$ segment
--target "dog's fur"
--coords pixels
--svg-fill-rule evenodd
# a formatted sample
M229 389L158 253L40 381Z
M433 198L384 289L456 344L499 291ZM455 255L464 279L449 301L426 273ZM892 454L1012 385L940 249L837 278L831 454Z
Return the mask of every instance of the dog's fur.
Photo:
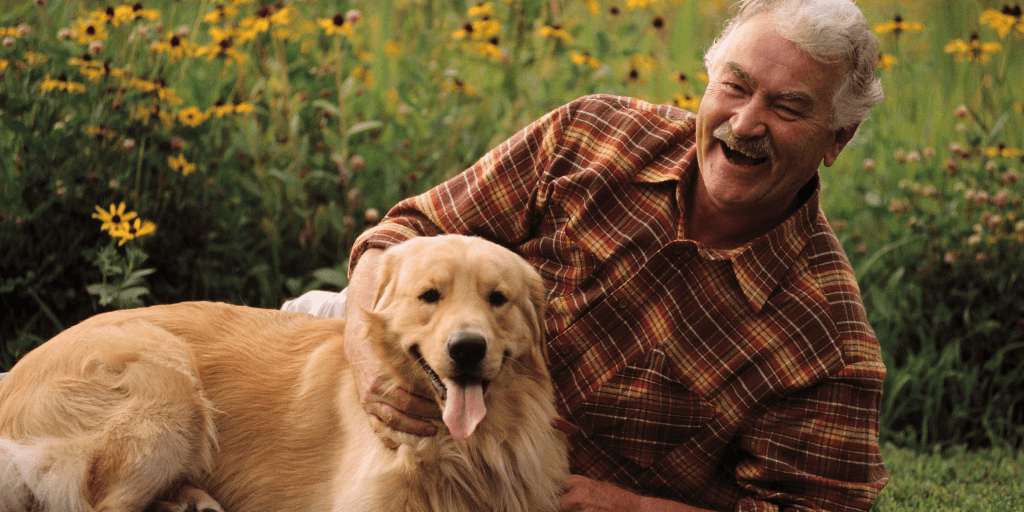
M455 429L437 421L438 435L422 438L395 431L381 433L400 445L392 450L375 434L361 404L343 345L344 320L210 303L190 303L100 314L64 332L24 357L0 383L0 512L183 510L191 504L201 511L555 511L568 474L565 437L551 426L556 414L541 341L544 297L539 276L521 259L501 247L475 238L447 236L415 239L385 251L366 337L398 385L446 406L419 357L449 386L466 384L466 392L446 392L467 414L453 413ZM467 333L477 346L482 339L487 349L478 362L458 363L450 348ZM478 424L481 388L488 413Z

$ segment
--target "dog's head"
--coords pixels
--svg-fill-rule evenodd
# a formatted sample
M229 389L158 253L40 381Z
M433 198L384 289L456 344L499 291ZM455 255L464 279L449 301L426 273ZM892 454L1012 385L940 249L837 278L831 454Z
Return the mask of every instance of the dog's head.
M387 250L382 260L372 312L367 313L370 344L400 385L420 394L433 394L443 412L443 420L454 437L467 439L486 415L486 392L493 383L513 380L519 374L538 380L547 378L543 342L543 313L545 294L541 278L531 266L513 252L483 239L454 235L416 238Z

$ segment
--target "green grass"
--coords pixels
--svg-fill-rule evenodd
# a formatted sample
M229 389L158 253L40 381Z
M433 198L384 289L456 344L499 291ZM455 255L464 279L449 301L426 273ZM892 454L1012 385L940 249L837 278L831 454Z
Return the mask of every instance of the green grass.
M995 449L972 451L961 449L920 453L889 444L882 447L883 454L891 479L876 501L873 511L880 512L897 511L901 512L978 511L1010 511L1024 509L1024 452Z

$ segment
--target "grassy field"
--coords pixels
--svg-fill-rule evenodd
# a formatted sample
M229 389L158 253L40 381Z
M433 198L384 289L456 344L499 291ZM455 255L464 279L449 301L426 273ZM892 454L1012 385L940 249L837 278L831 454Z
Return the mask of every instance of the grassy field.
M997 450L968 451L961 449L942 452L922 453L886 444L882 450L891 479L877 500L873 510L877 512L945 512L974 511L1016 511L1024 509L1024 452Z

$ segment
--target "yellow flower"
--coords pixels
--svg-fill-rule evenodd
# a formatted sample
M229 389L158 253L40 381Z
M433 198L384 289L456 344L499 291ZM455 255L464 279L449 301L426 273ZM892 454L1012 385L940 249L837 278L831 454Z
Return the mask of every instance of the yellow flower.
M539 30L539 34L543 36L547 36L567 42L571 42L573 39L572 35L566 31L558 24L542 26Z
M391 40L385 41L384 46L384 50L386 55L390 57L397 57L401 55L401 46L397 40Z
M648 55L636 54L631 55L631 61L630 70L628 74L629 81L639 82L642 83L646 82L646 77L654 67L656 62L654 58Z
M490 41L481 41L472 46L475 51L483 56L500 62L503 58L502 53L497 43L497 38L494 38Z
M243 102L239 103L234 103L234 113L239 114L248 114L254 112L254 104L247 102Z
M117 244L122 247L127 241L155 232L156 228L156 224L151 221L144 221L137 217L132 224L124 223L118 228L110 231L110 236L121 239Z
M172 32L167 32L166 39L154 43L151 48L154 52L159 53L167 54L171 62L176 62L191 54L187 41L181 37Z
M985 154L990 157L995 157L1016 158L1024 154L1021 149L1007 147L1002 142L995 147L987 147L983 150Z
M78 93L85 92L85 85L75 82L69 81L66 75L63 73L56 79L51 79L49 74L46 75L46 78L41 85L42 92L48 92L54 89L74 93Z
M570 56L572 63L579 66L586 65L594 69L598 69L602 64L599 60L591 56L587 53L580 53L575 51L571 51Z
M185 158L183 154L180 154L176 157L168 157L168 162L171 168L185 176L196 170L196 164L188 162Z
M203 20L208 23L212 24L221 22L236 17L238 14L238 10L235 6L223 4L216 4L212 10L204 15Z
M1015 28L1024 35L1024 21L1022 17L1021 7L1018 5L1012 8L1005 4L999 12L994 9L987 9L979 16L979 23L988 26L996 31L1000 38L1005 38L1011 30Z
M197 106L191 106L180 110L177 114L178 120L183 124L193 127L197 127L204 122L210 117L210 114L202 112Z
M985 63L989 61L992 54L1000 52L1003 47L997 42L982 42L977 33L973 33L968 41L957 39L950 42L944 48L945 53L955 54L955 61L960 62L965 61Z
M240 64L247 58L235 48L236 36L240 38L249 36L239 36L240 33L230 29L223 29L216 27L210 27L208 31L214 40L211 44L197 48L194 53L195 57L207 56L209 61L219 57L224 57L229 63L232 59L236 63Z
M891 71L893 67L898 61L893 55L887 54L880 54L877 65L877 69Z
M469 17L488 16L497 16L493 6L493 2L489 2L483 3L481 2L474 6L469 8L468 13Z
M883 34L892 33L897 37L904 33L913 33L922 31L924 28L923 24L918 22L908 22L903 20L901 16L897 14L892 21L880 24L876 24L873 29L876 34Z
M74 32L77 34L77 42L80 44L88 44L97 41L102 41L107 39L107 33L104 24L96 22L95 20L83 20L78 22Z
M467 96L472 96L476 94L476 89L470 85L457 78L453 78L443 83L443 88L450 91L459 92Z
M225 104L223 101L219 100L207 111L207 115L216 115L217 118L221 118L234 112L234 106L231 104Z
M5 71L8 67L9 65L9 61L5 59L0 59L0 72L1 72Z
M656 3L660 0L627 0L627 8L630 9L642 8L654 3Z
M346 23L345 16L341 13L337 13L331 18L322 18L317 20L317 25L324 30L325 34L329 36L339 34L348 37L352 37L352 24Z
M591 15L596 16L600 13L600 7L597 0L585 0L586 7L591 14Z
M99 228L104 231L114 230L127 225L129 221L137 217L137 212L125 212L126 204L122 202L118 205L111 204L108 212L99 206L95 206L96 212L92 214L92 218L100 220L104 223Z
M675 93L672 104L696 114L701 100L700 97L689 94L685 94Z

